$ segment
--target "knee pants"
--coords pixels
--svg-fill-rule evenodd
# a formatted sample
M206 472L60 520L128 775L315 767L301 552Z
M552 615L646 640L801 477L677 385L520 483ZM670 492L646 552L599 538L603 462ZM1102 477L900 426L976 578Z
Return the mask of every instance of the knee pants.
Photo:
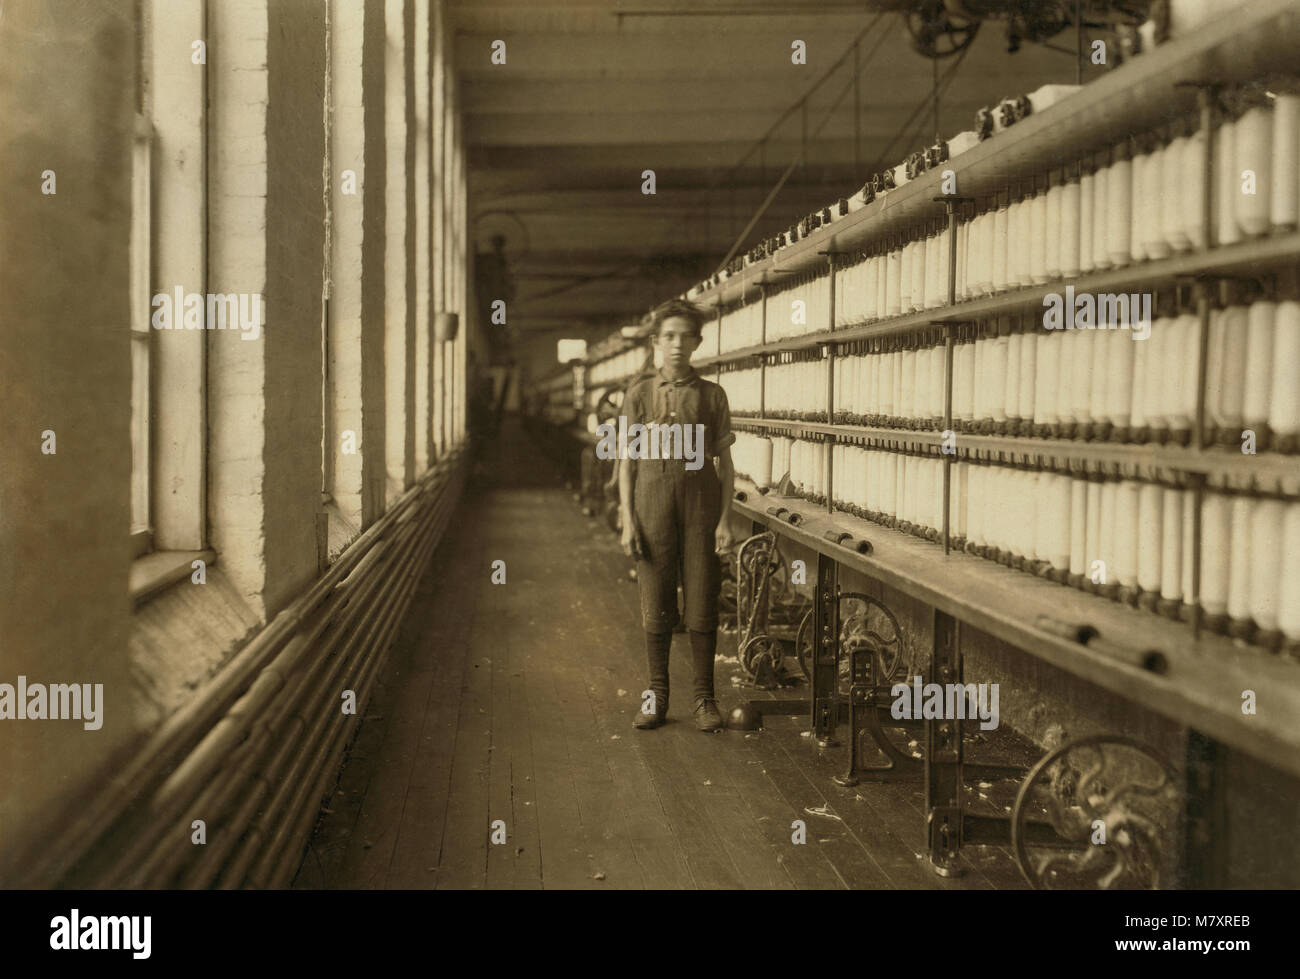
M643 460L637 461L634 491L634 509L645 553L636 566L644 631L670 632L678 622L677 589L680 574L685 600L685 623L688 629L705 632L717 629L722 564L715 550L715 533L721 514L721 485L710 459L706 459L702 468L694 471L686 469L683 460Z

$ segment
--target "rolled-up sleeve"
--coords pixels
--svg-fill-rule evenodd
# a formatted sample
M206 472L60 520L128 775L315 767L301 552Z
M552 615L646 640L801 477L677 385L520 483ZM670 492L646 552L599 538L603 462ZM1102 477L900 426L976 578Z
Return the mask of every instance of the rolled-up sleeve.
M736 441L736 434L732 431L728 397L724 389L719 385L715 385L713 391L712 431L713 437L713 455L717 456Z

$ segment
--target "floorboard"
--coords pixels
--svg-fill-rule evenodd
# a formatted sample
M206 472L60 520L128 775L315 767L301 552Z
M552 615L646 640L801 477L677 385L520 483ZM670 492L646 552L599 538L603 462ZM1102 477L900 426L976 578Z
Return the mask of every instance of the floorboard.
M673 638L669 723L655 731L638 731L632 726L647 679L637 588L617 542L601 521L584 516L521 430L507 426L495 454L483 460L419 587L294 885L299 888L544 889L980 889L1024 886L1005 847L969 848L963 878L939 879L925 864L922 786L917 781L840 787L829 778L844 768L848 748L819 750L807 735L807 716L767 716L764 731L703 734L693 726L691 651L685 632ZM768 693L737 682L736 635L720 634L715 683L723 713L744 700L799 699L808 693L803 684ZM995 812L1003 803L975 786L970 801ZM492 582L493 561L506 564L506 582ZM505 843L492 842L493 821L504 821ZM796 819L806 825L806 843L792 841Z

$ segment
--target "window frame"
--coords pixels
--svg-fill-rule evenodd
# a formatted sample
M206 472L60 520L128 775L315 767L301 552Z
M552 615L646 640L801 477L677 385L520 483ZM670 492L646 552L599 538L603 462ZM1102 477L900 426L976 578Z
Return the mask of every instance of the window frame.
M154 213L154 127L144 111L138 111L135 116L132 146L132 214L130 238L129 337L132 367L131 412L131 437L132 447L130 535L133 557L139 557L154 551L154 412L156 401L156 356L151 326L154 249L153 217ZM143 405L136 405L136 395L142 384L137 372L144 371ZM136 356L143 348L143 358Z
M159 291L171 298L173 286L203 295L207 290L208 122L207 76L174 55L208 33L206 5L173 7L170 0L134 0L138 68L131 161L132 208L127 352L132 357L131 405L148 402L133 418L128 537L131 557L128 591L136 608L188 576L194 559L213 565L218 557L208 546L207 505L207 330L153 330L153 298ZM174 328L183 323L183 309L172 309ZM148 518L140 525L141 500Z

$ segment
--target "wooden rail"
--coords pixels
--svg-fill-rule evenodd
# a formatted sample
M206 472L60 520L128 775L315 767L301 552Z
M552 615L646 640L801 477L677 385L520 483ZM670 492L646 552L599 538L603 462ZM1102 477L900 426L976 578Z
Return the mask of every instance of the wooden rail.
M747 498L733 503L734 511L855 571L902 592L1087 681L1254 756L1293 775L1300 776L1300 665L1261 649L1207 634L1195 638L1191 627L964 553L943 554L941 546L842 512L829 515L823 507L801 499L760 494L750 481L737 477L736 486ZM1085 645L1043 627L1048 620L1072 629L1090 626L1098 637ZM1258 697L1258 715L1242 715L1242 692L1253 689ZM1166 668L1162 674L1143 666L1151 653L1160 653ZM798 514L798 524L767 512L770 506ZM854 540L870 540L872 552L864 555L852 549ZM826 533L852 535L843 544L831 543Z

